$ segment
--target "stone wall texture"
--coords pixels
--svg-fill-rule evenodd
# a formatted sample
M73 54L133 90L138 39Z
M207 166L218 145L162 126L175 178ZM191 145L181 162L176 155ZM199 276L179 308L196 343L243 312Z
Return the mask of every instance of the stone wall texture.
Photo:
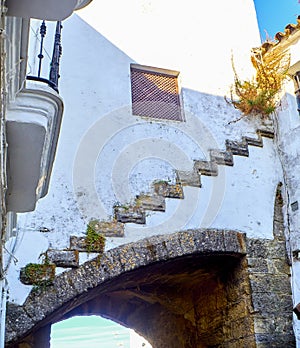
M253 314L257 347L296 347L292 324L293 320L292 315L292 299L290 279L290 269L286 249L286 243L284 233L284 222L282 209L283 202L280 190L280 185L278 185L275 201L274 210L274 240L252 239L247 239L247 251L248 267L253 305Z

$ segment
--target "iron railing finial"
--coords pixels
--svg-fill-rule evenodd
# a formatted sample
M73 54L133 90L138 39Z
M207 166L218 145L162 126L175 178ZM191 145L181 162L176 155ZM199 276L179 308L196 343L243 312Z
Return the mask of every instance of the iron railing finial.
M37 76L27 76L27 80L39 81L47 84L56 91L58 92L58 80L60 76L59 71L60 60L62 53L61 36L61 32L62 26L61 21L57 21L56 27L54 41L52 57L50 65L50 70L48 79L41 76L42 72L42 63L44 56L43 54L44 50L44 39L46 35L46 30L47 30L45 21L43 19L40 29L40 50L38 56L39 62L38 67L38 71Z

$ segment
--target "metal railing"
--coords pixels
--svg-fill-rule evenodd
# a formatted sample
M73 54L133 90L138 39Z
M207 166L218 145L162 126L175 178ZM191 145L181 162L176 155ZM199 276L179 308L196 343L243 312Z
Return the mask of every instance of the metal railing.
M54 40L53 46L52 59L51 59L49 76L48 78L42 77L42 64L44 56L44 40L46 36L47 30L45 21L42 21L39 32L40 38L40 48L39 53L37 56L39 60L38 65L38 70L37 75L28 75L27 80L39 81L47 84L57 92L58 92L58 81L60 77L59 73L60 59L62 54L61 35L62 25L60 21L57 22L56 25Z

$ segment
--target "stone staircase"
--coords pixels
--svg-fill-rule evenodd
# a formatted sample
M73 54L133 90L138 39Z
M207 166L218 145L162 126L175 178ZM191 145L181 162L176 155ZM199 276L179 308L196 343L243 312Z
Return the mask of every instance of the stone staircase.
M201 175L210 176L218 176L218 165L234 166L234 156L249 156L249 146L263 147L263 138L274 138L274 132L264 129L257 129L257 138L243 137L241 141L226 140L225 145L226 150L212 149L209 152L209 160L195 160L192 171L176 171L176 184L171 184L165 181L155 181L152 186L152 192L147 194L143 194L136 196L135 201L130 204L116 205L114 208L114 217L112 221L94 221L90 222L90 226L96 233L104 235L106 237L124 237L124 225L127 223L146 224L146 219L147 211L157 211L164 212L166 205L165 198L180 199L184 199L183 186L201 187ZM86 237L70 236L70 244L68 249L64 250L48 250L46 254L47 262L63 268L71 268L79 266L78 252L95 252L87 247Z
M123 224L128 223L146 224L146 211L165 211L165 198L184 199L183 186L201 187L201 175L210 176L218 176L218 165L234 166L234 155L249 157L249 146L263 147L263 137L270 138L274 138L274 133L269 130L258 129L257 132L257 138L243 137L241 141L226 140L226 150L212 149L209 152L209 161L199 160L195 160L193 170L189 171L176 171L176 184L170 184L164 181L155 181L153 184L153 192L149 194L145 194L137 196L134 204L130 205L118 206L114 207L114 216L115 220Z

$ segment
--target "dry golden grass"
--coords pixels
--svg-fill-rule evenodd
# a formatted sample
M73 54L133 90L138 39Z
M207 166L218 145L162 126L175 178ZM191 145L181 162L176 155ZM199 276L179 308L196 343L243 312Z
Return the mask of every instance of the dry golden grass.
M229 101L233 106L241 111L245 115L261 115L262 117L266 117L275 111L277 105L279 100L279 92L281 91L283 83L287 75L290 64L290 57L289 53L280 51L274 49L263 54L261 48L252 50L251 62L256 71L256 75L250 80L243 81L239 78L232 60L232 64L234 73L234 83L231 89L231 100Z

